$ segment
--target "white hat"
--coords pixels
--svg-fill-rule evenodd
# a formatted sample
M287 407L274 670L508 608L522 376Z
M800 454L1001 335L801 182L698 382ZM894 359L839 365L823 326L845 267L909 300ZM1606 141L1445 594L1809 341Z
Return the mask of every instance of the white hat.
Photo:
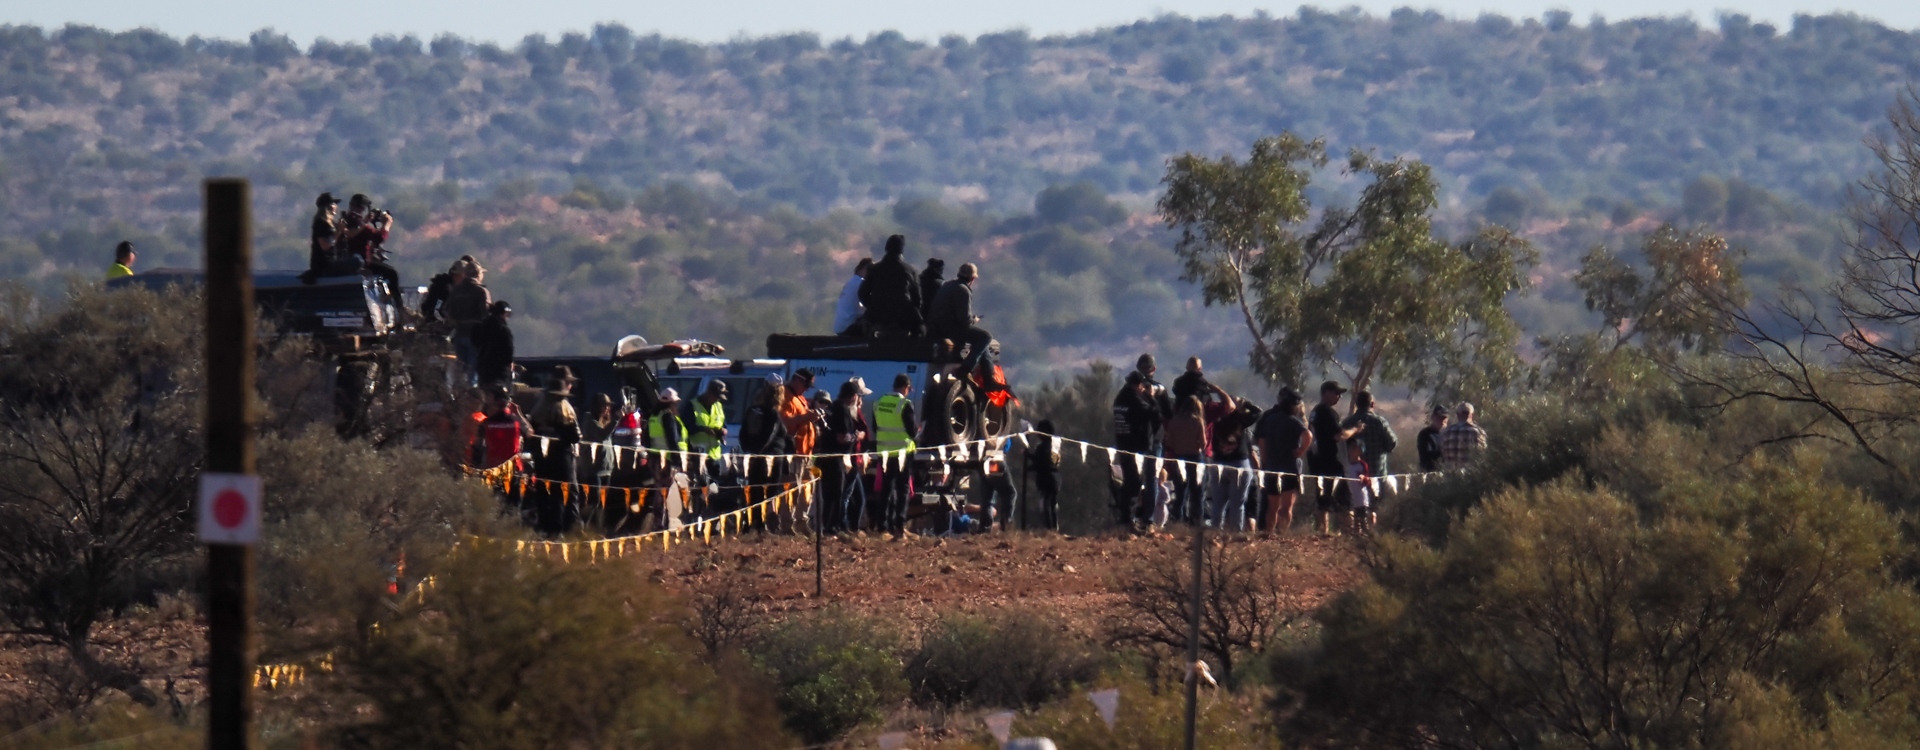
M775 371L771 373L768 373L765 379L767 385L774 386L782 385L784 381L781 375Z
M870 395L874 392L865 386L864 379L858 376L853 376L848 382L852 383L858 390L861 395Z
M659 400L663 402L675 402L680 399L679 395L675 389L671 388L666 388L661 391L659 395Z

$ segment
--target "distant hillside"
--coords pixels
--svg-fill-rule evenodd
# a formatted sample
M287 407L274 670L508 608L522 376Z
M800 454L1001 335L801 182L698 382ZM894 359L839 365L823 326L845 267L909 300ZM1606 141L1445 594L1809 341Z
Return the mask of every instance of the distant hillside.
M1428 161L1442 178L1443 224L1457 237L1482 220L1515 227L1544 247L1538 294L1517 308L1533 333L1591 324L1565 277L1591 243L1627 244L1662 220L1729 230L1750 253L1750 279L1817 280L1834 256L1833 208L1869 164L1863 142L1898 92L1920 77L1920 37L1850 16L1799 17L1788 31L1729 15L1712 30L1680 18L1572 25L1564 12L1521 22L1490 15L1468 23L1402 9L1385 18L1304 9L1289 18L1158 19L1071 37L1030 38L1019 32L919 44L888 32L860 42L797 35L701 45L605 26L553 40L532 36L513 49L461 41L377 38L369 45L318 42L306 50L264 31L244 43L81 28L0 27L0 277L50 282L62 267L95 273L115 239L136 238L144 266L197 264L199 178L218 173L253 177L263 263L302 266L305 220L318 191L369 193L398 216L402 271L416 281L464 251L488 260L496 287L520 305L530 351L597 351L620 333L710 337L753 352L770 329L822 329L852 259L895 229L909 232L916 264L929 254L988 263L982 304L1019 361L1054 368L1165 343L1236 363L1246 351L1229 318L1201 309L1148 211L1168 154L1244 152L1252 138L1285 130ZM1088 216L1045 217L1033 207L1043 188L1070 186L1095 209ZM1348 187L1334 168L1315 182L1323 206Z
M1030 38L1018 31L923 45L891 33L827 43L809 34L702 45L605 26L553 40L533 35L512 50L449 39L377 38L369 45L318 42L307 51L264 31L245 43L81 28L0 27L0 186L9 202L0 231L41 230L100 215L149 217L188 208L201 173L246 172L296 206L321 189L365 186L378 193L445 182L469 194L528 178L545 194L563 194L577 178L628 191L680 179L814 212L836 205L874 205L905 195L941 195L1009 210L1025 207L1040 187L1087 178L1118 194L1151 192L1169 153L1240 151L1255 137L1285 129L1391 153L1416 154L1441 169L1456 209L1465 211L1501 185L1555 200L1677 201L1683 183L1703 174L1736 179L1804 201L1828 203L1864 166L1860 142L1901 88L1920 76L1920 37L1850 16L1801 17L1786 31L1731 15L1710 30L1684 18L1572 24L1565 13L1522 22L1491 15L1469 23L1403 9L1386 18L1305 9L1288 18L1158 19L1071 37Z

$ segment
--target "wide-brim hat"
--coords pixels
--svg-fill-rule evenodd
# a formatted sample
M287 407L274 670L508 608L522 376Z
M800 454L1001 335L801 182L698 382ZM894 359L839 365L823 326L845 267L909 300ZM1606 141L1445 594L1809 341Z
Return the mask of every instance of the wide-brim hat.
M678 402L680 398L677 391L673 388L669 387L661 390L659 393L658 400L663 403L669 403Z
M547 390L551 392L564 392L570 389L572 384L579 382L579 378L575 377L569 366L561 365L554 368L547 378Z

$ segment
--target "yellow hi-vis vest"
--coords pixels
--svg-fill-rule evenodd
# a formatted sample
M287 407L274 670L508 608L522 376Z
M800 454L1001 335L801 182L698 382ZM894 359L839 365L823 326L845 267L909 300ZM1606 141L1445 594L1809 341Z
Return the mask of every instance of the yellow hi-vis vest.
M697 400L691 404L697 427L713 430L713 433L697 433L692 435L689 442L695 452L705 452L709 458L718 459L722 454L723 442L718 436L719 431L724 428L725 422L724 402L717 401L707 407Z
M678 415L676 410L669 409L656 414L648 419L648 433L650 445L657 452L653 454L663 462L671 461L677 464L684 464L684 456L670 456L658 451L673 450L684 452L688 451L687 434L685 425ZM679 441L672 445L666 445L662 416L670 416L678 426Z
M915 444L907 430L904 420L904 410L911 401L896 393L890 393L878 399L875 409L876 443L879 451L887 452L915 449Z

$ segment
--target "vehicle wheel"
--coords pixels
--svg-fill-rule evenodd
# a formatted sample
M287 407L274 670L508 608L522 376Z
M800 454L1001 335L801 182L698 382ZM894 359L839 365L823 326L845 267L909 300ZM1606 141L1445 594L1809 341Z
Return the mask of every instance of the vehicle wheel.
M1010 398L1003 405L995 406L989 402L983 403L981 411L981 436L990 439L996 439L1008 436L1017 429L1019 424L1018 401Z
M935 398L928 400L930 413L927 417L927 435L933 445L950 445L975 439L978 433L979 419L972 389L957 381L951 381L934 386Z

